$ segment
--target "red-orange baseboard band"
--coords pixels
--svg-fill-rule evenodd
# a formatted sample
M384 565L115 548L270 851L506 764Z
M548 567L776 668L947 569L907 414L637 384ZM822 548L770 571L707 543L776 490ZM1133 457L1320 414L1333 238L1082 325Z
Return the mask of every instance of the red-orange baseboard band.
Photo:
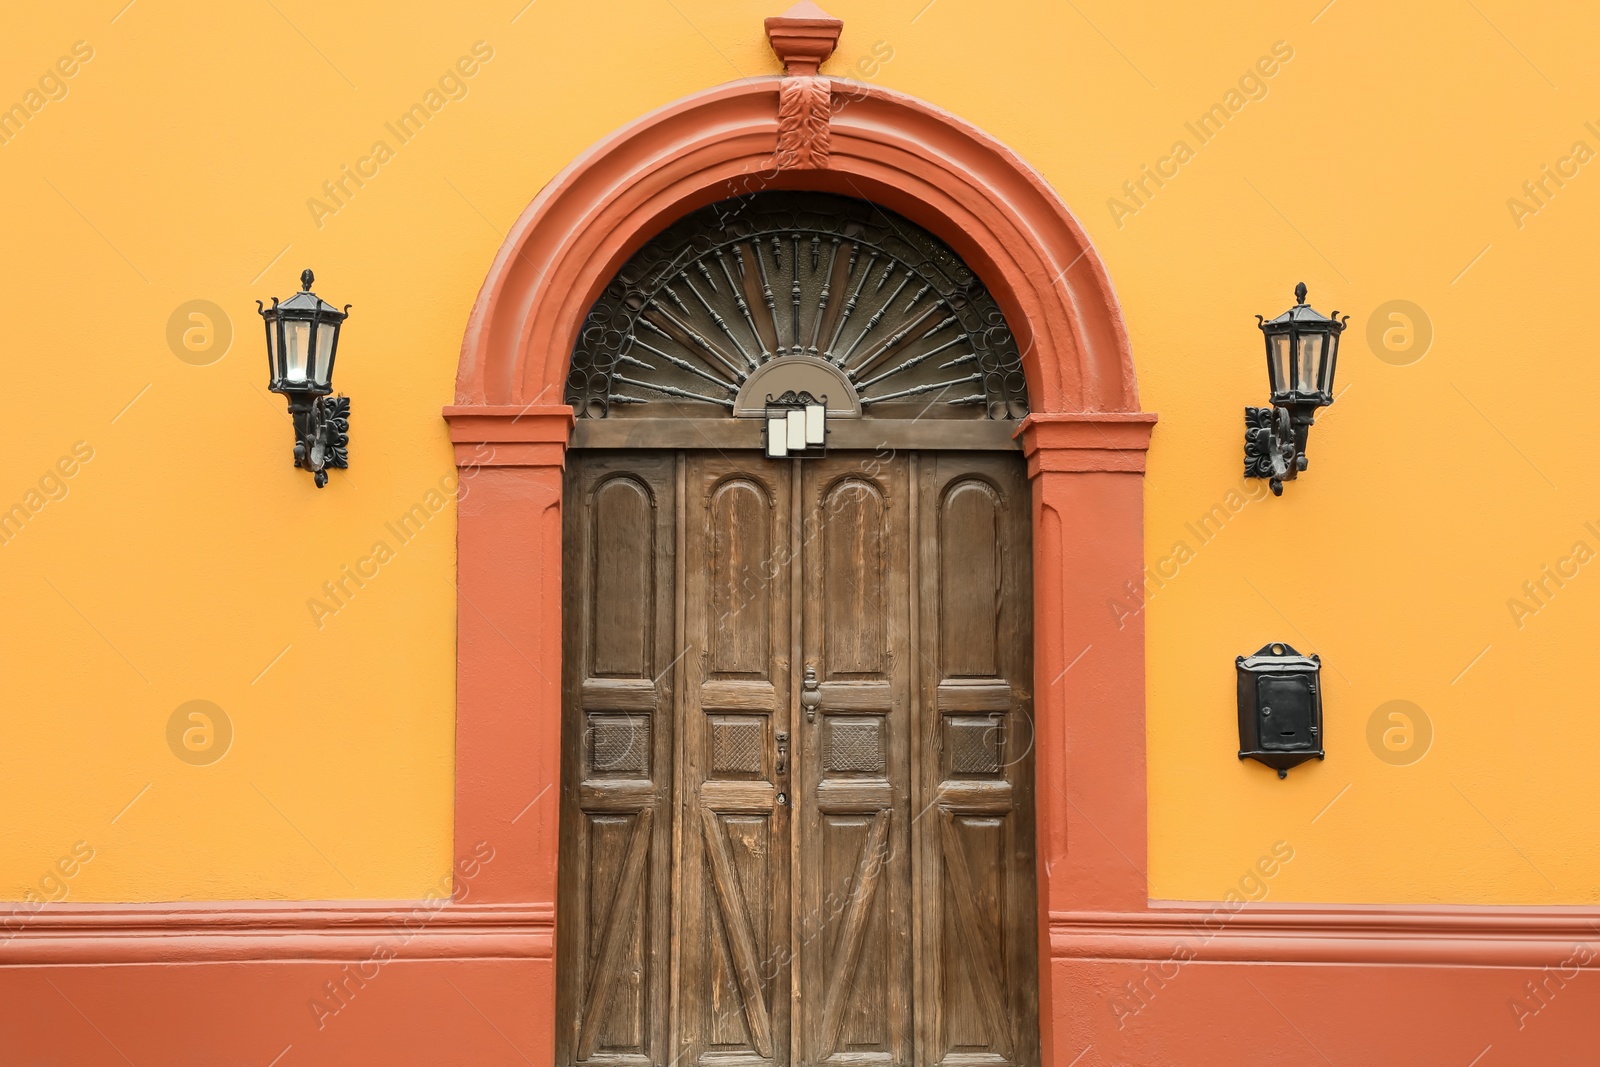
M1573 957L1576 946L1592 945L1592 957L1574 962L1579 968L1600 969L1600 909L1575 907L1341 906L1248 905L1235 911L1227 904L1153 905L1151 911L1131 913L1054 912L1050 917L1051 955L1058 959L1151 961L1178 960L1312 964L1526 967L1557 966Z
M0 921L0 968L18 965L101 965L259 962L280 960L449 959L553 959L554 904L500 905L449 904L437 901L293 904L248 902L195 904L47 905L35 912L18 911Z
M0 950L0 1065L253 1064L263 1067L364 1064L550 1065L554 1058L553 906L403 903L67 905L15 917ZM1154 905L1142 912L1053 912L1050 917L1049 1061L1079 1067L1265 1067L1284 1064L1509 1066L1586 1064L1600 1007L1600 910L1589 908L1505 908L1252 905L1231 913L1221 904Z

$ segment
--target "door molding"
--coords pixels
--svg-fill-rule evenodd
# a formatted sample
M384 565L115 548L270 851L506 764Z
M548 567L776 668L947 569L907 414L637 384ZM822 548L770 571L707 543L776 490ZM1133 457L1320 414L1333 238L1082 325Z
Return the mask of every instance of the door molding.
M1053 989L1049 914L1082 910L1137 911L1147 907L1143 617L1118 618L1104 606L1143 571L1142 474L1155 415L1140 411L1128 335L1104 265L1082 228L1039 174L989 135L927 103L881 87L827 78L829 151L817 167L778 154L780 101L793 77L741 80L693 94L628 124L585 152L543 190L513 226L482 288L463 338L455 404L445 409L460 468L456 842L491 841L503 858L473 884L477 900L551 903L557 888L561 694L562 462L575 420L561 400L577 331L599 292L634 252L669 223L712 202L765 189L813 190L873 200L934 233L975 270L998 302L1021 347L1032 412L1018 432L1032 481L1038 883L1041 1033L1045 1062L1068 1063L1077 1052L1054 1028L1072 1009ZM553 1047L554 994L532 1006Z

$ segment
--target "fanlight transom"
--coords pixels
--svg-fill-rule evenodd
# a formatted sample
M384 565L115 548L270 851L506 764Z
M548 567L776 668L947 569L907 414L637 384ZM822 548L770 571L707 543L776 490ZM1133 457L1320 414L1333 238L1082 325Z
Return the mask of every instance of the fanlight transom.
M1029 410L1019 348L998 305L983 284L949 247L919 226L872 203L829 194L770 192L722 201L687 216L646 244L623 267L591 308L573 352L566 397L582 419L638 415L759 416L763 379L816 384L815 395L828 394L829 416L1021 419Z

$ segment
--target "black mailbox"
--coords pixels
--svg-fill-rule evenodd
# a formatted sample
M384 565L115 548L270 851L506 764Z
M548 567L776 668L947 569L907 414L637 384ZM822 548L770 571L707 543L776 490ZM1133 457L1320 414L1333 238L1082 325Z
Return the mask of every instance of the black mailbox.
M1252 758L1278 770L1278 777L1285 778L1289 769L1312 758L1324 759L1319 655L1305 657L1284 643L1270 643L1251 656L1237 658L1238 691L1239 759Z

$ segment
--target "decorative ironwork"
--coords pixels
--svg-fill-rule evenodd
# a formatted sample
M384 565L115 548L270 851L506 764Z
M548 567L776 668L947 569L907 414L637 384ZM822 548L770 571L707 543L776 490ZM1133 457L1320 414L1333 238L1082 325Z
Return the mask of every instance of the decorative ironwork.
M950 248L918 226L872 203L828 194L769 192L719 202L682 219L644 246L618 273L593 306L575 344L566 397L584 419L636 414L733 415L741 389L753 374L775 361L810 362L850 387L853 397L830 399L829 415L847 409L873 416L1020 419L1029 411L1019 349L1001 310L980 280Z
M1245 439L1245 476L1252 478L1268 478L1274 495L1281 495L1283 480L1298 468L1299 463L1289 411L1279 408L1246 406L1245 411L1246 432Z

